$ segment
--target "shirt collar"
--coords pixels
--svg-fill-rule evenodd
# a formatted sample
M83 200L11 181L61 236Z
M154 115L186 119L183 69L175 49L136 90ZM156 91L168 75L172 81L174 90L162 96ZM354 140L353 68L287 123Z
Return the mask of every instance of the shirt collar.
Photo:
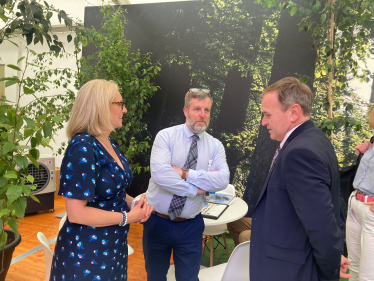
M288 131L280 144L280 149L281 149L287 140L289 136L290 136L293 131L301 125L304 123L302 123L298 125L293 128L289 131Z

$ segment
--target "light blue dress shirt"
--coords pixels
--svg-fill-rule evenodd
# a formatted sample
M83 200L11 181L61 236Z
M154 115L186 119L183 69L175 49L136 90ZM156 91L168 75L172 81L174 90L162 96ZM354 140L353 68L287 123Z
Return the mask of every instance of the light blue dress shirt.
M157 134L152 148L150 164L151 173L151 177L146 195L148 203L153 206L155 211L167 215L169 207L174 194L181 196L187 196L186 203L180 217L187 218L193 218L200 213L203 206L203 194L197 195L198 188L211 192L219 191L225 189L229 183L229 169L226 160L225 150L221 142L205 132L198 134L199 138L197 142L198 150L198 157L196 170L190 170L186 181L181 178L171 166L179 167L183 167L190 149L193 133L187 128L186 124L183 124L162 130ZM209 159L212 163L211 171L207 172Z
M364 194L368 196L374 196L374 144L366 151L361 159L353 184L353 187L358 190L359 190Z

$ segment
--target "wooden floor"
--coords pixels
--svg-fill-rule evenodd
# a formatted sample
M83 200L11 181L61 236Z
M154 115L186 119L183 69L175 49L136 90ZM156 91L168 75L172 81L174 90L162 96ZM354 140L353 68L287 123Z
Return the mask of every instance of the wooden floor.
M66 211L63 197L58 197L55 201L55 212L53 213L47 211L25 216L19 231L22 238L20 245L16 247L13 258L41 244L40 243L36 236L39 231L44 233L48 241L49 240L57 236L60 219L56 215ZM9 270L5 281L41 281L45 280L45 263L43 250L39 250L38 252L12 265ZM128 275L128 281L145 281L147 276L145 271L142 244L142 236L143 226L141 225L131 224L127 242L133 247L135 253L129 256ZM55 244L50 245L53 252Z

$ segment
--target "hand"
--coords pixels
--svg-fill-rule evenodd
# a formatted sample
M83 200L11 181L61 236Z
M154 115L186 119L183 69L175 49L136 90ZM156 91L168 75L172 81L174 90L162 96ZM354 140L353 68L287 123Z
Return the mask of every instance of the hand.
M146 219L148 218L151 212L149 212L150 208L150 207L145 199L145 194L143 194L138 202L138 204L132 208L130 212L129 211L127 215L128 217L128 223L137 222L141 222L141 220Z
M340 274L340 278L350 278L353 276L350 274L346 273L346 272L348 268L348 264L349 266L350 262L347 258L342 255L341 258L341 263Z
M355 150L357 157L360 153L364 153L373 145L368 141L365 142L356 146L355 145Z
M197 195L202 194L204 194L208 191L198 188Z
M183 171L182 168L177 167L173 166L172 166L171 166L178 174L181 178L182 176Z
M371 205L370 209L369 210L374 213L374 202L363 202L363 204L367 205Z
M148 200L144 200L143 206L145 206L146 210L145 218L144 218L136 223L139 224L144 222L147 221L152 213L153 209L153 206L150 206L147 201Z

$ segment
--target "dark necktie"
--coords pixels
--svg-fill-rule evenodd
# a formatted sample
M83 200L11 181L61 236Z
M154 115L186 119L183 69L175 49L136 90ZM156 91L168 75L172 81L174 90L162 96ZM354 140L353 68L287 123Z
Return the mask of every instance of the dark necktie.
M178 217L179 217L183 210L187 198L188 197L184 196L173 195L173 197L169 207L168 212L169 215L171 220L173 220ZM192 135L192 141L188 155L185 163L183 167L183 168L192 169L196 169L198 155L197 140L200 138L196 135Z
M275 161L278 155L281 148L280 147L279 145L273 157L273 159L269 170L271 170L271 168L272 168Z

